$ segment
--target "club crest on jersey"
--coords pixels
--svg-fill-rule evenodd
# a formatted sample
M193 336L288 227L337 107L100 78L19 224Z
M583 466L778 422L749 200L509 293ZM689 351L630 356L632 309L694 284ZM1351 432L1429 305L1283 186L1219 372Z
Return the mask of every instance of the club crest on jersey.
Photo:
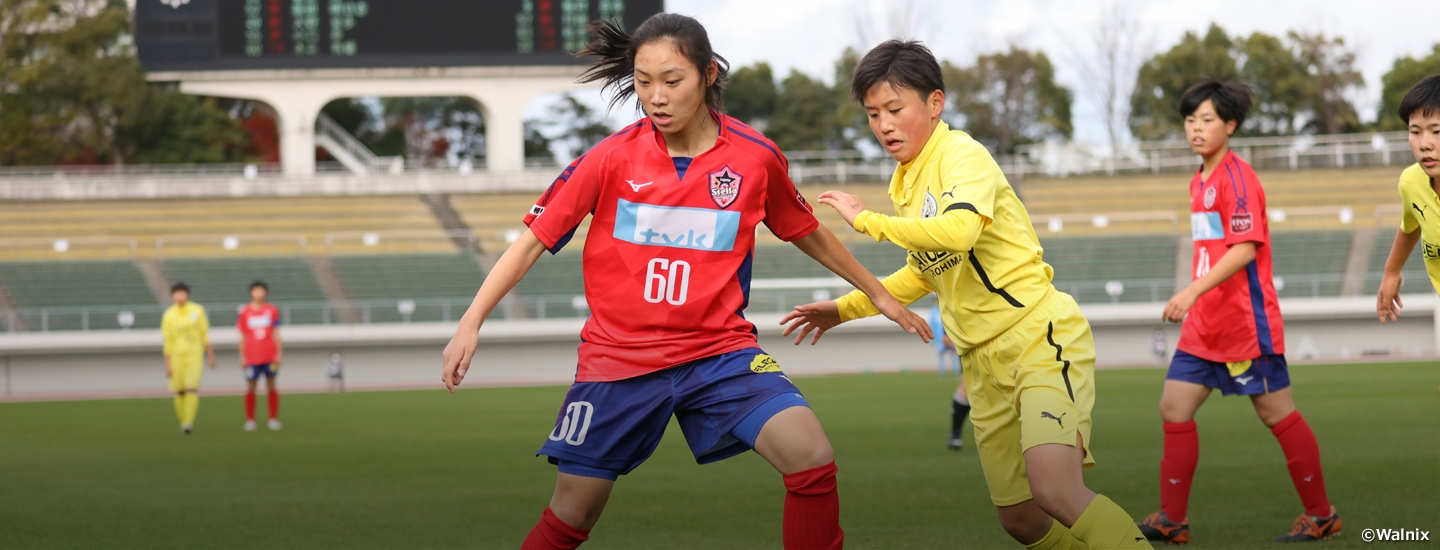
M735 172L728 165L718 171L710 173L708 177L710 193L713 201L721 208L726 208L738 198L739 189L743 179L741 175Z
M808 211L813 212L813 208L808 203L799 190L796 190L795 196L798 202Z
M1211 187L1207 189L1206 188L1203 199L1203 205L1206 210L1210 209L1214 206L1217 196L1217 190L1215 187Z
M934 196L927 189L920 214L922 218L934 218L938 213L938 204Z
M1231 217L1230 222L1231 234L1242 234L1250 231L1253 227L1253 220L1252 215L1248 214L1236 214Z

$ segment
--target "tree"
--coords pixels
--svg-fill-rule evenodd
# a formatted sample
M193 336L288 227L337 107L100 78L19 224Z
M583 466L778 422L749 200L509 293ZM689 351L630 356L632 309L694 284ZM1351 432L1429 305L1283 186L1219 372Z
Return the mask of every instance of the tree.
M1153 140L1179 137L1183 129L1183 119L1178 112L1179 98L1191 85L1208 78L1224 80L1234 79L1239 76L1238 66L1232 53L1233 41L1219 26L1212 23L1203 38L1187 31L1179 43L1166 52L1156 55L1142 65L1137 75L1135 88L1131 96L1130 128L1133 134L1140 139Z
M1428 56L1418 59L1408 55L1394 60L1392 68L1381 77L1382 88L1381 103L1378 109L1377 120L1379 129L1386 131L1406 130L1409 121L1403 121L1398 118L1399 105L1406 93L1420 80L1429 75L1440 74L1440 44L1436 44Z
M1311 93L1311 82L1304 65L1297 60L1290 48L1279 37L1257 32L1248 37L1235 40L1235 48L1240 66L1240 79L1250 85L1254 101L1252 109L1240 133L1248 135L1291 135L1299 132L1303 126L1301 118L1305 111L1304 98Z
M1120 1L1112 1L1104 10L1099 21L1090 33L1089 42L1092 50L1083 54L1078 48L1079 41L1071 41L1078 68L1091 85L1084 87L1093 102L1100 107L1112 155L1119 151L1119 145L1125 133L1130 110L1129 99L1135 87L1136 71L1141 63L1145 46L1139 22L1133 16L1128 5Z
M481 159L485 157L485 124L477 104L469 98L457 96L437 96L433 97L348 98L331 101L321 111L354 136L377 156L404 156L412 166L449 165L467 159Z
M947 89L954 93L949 99L951 109L963 118L963 126L973 137L1002 154L1012 154L1017 146L1052 137L1069 137L1074 133L1071 118L1072 92L1055 81L1054 67L1043 52L1024 50L1012 44L1008 51L980 56L973 67L962 68L946 63L942 65Z
M1355 89L1364 85L1363 75L1355 68L1357 52L1346 44L1343 37L1328 38L1322 34L1302 33L1291 31L1288 36L1293 46L1297 61L1305 67L1311 85L1304 98L1311 117L1307 128L1321 134L1328 134L1359 131L1360 124L1357 112L1347 95Z
M26 164L160 162L213 162L245 159L247 132L214 101L185 95L170 87L148 84L134 52L131 14L125 0L0 0L0 164Z
M723 95L727 114L741 120L763 132L774 114L779 93L770 64L764 62L759 62L753 65L741 67L730 75Z
M793 71L781 84L774 115L767 128L766 135L783 150L846 150L855 148L853 132L846 132L850 119L846 109L848 102L836 94L834 88L799 71Z

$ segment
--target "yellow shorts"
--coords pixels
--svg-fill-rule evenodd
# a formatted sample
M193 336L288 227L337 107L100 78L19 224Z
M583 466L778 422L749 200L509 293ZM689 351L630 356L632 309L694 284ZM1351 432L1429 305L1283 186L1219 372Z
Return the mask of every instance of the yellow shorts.
M1089 450L1094 389L1093 382L1095 351L1090 326L1071 296L1056 291L1011 328L963 354L964 375L972 408L971 417L981 464L995 506L1011 506L1032 499L1023 452L1041 444L1076 445L1077 433L1086 451L1084 467L1092 467L1095 462Z
M172 391L178 393L186 389L198 389L200 384L203 372L203 354L191 354L170 356L170 373L169 386Z

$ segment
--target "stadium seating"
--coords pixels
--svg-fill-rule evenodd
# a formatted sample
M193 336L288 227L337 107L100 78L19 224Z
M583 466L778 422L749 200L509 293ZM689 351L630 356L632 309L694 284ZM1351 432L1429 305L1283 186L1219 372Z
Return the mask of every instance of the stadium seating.
M450 299L451 319L460 315L483 281L484 275L474 257L467 253L445 254L425 254L338 256L332 259L335 271L351 299L361 302L384 304L380 307L372 307L368 313L370 322L388 322L403 321L405 316L398 311L398 303L405 299L416 303L411 318L437 321L447 317L442 299Z
M292 255L302 252L311 253L371 252L390 243L388 238L366 247L362 234L403 235L399 243L409 252L443 252L455 249L428 208L414 195L402 196L253 198L127 201L16 202L0 205L0 240L99 237L134 239L139 257L185 257L225 255ZM112 256L119 247L128 255L129 244L115 243L108 249L77 247L68 256L90 258ZM45 247L17 260L53 258L55 254ZM222 246L225 236L236 236L236 249L228 250Z
M280 256L215 259L167 259L164 263L165 270L172 281L184 281L192 287L192 300L207 306L211 314L212 324L232 323L234 309L249 300L248 287L255 280L264 280L270 287L270 300L282 306L282 318L288 323L315 323L323 321L322 305L326 300L326 296L304 258Z
M119 328L113 306L150 306L131 308L136 316L136 326L158 326L158 312L154 295L147 285L143 276L133 263L124 261L72 261L68 262L0 262L0 280L17 306L28 311L21 322L33 330L71 330L85 328ZM82 310L87 307L95 307L109 311L108 315L90 315ZM0 323L6 331L10 329L8 316L0 316ZM43 314L37 308L56 308Z
M1346 231L1310 231L1306 232L1273 232L1271 238L1274 276L1283 281L1283 288L1277 288L1278 294L1283 297L1338 296L1341 286L1352 242L1351 232Z
M1055 285L1060 290L1069 293L1081 302L1128 302L1163 301L1173 294L1177 240L1173 235L1054 237L1042 234L1041 241L1044 250L1044 260L1055 269ZM1119 281L1123 286L1123 294L1112 298L1106 291L1106 282Z
M1365 287L1365 293L1370 294L1377 293L1383 276L1385 266L1396 234L1393 228L1385 228L1377 231L1369 259ZM1425 267L1423 253L1421 244L1417 244L1408 259L1402 272L1404 279L1403 290L1407 292L1423 292L1427 293L1431 291L1428 275Z

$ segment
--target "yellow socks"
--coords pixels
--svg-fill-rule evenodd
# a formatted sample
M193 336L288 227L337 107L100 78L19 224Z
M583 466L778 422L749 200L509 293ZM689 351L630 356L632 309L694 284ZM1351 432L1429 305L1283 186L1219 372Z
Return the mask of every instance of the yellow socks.
M1052 527L1045 537L1035 543L1025 546L1031 550L1078 550L1087 548L1085 544L1079 541L1072 532L1057 520L1052 520Z
M186 393L177 393L174 398L174 405L177 418L182 426L185 424L185 397Z
M1098 494L1070 529L1075 538L1091 548L1102 549L1127 549L1152 548L1138 528L1131 516L1107 497Z
M181 417L181 421L182 425L193 425L198 412L199 398L197 392L191 391L184 394L183 411Z

